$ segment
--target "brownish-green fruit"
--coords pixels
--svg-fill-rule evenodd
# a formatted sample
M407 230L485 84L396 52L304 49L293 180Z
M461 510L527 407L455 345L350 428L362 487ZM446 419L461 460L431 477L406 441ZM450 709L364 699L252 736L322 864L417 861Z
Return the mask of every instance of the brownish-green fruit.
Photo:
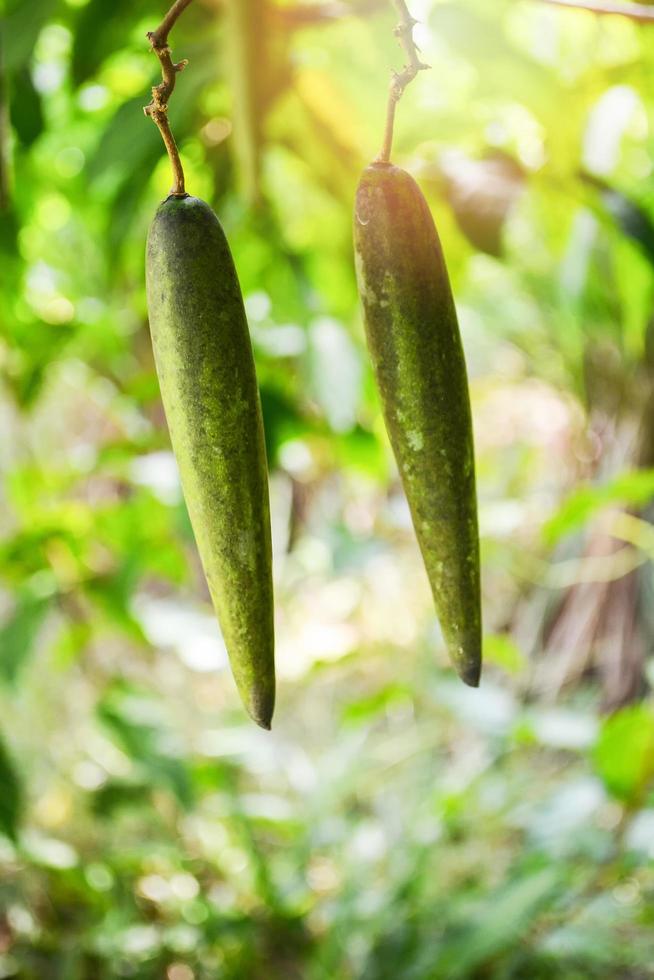
M452 293L441 246L426 200L412 176L389 163L374 163L365 169L357 189L354 222L354 241L358 284L363 306L367 341L380 394L385 421L412 516L444 638L456 670L467 684L478 687L481 668L481 617L479 548L472 423L466 368Z
M171 439L180 472L183 491L211 596L219 619L236 683L247 710L260 726L270 728L275 696L272 569L268 480L262 417L252 349L238 278L224 231L210 206L195 197L170 197L160 205L148 233L146 268L148 309L158 376Z

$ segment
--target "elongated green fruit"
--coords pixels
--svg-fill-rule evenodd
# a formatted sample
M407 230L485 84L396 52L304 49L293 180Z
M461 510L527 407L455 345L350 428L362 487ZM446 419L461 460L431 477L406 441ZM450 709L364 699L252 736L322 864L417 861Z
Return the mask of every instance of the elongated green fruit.
M472 427L466 369L453 298L441 246L426 200L410 174L388 163L374 163L364 171L357 190L354 223L355 254L359 289L363 305L367 340L380 393L386 425L409 505L441 626L453 662L462 679L471 686L479 685L481 666L481 618L479 550Z
M226 238L215 214L204 201L189 196L168 198L158 209L148 234L146 268L148 309L158 376L171 439L181 476L183 490L208 585L221 626L237 686L247 710L260 726L270 728L275 694L272 567L268 482L262 418L251 343L238 279Z

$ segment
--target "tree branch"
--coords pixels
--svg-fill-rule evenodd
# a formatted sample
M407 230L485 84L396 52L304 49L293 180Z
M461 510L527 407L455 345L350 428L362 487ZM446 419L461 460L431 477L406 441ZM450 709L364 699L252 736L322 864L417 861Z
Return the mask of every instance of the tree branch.
M618 15L642 23L654 23L654 5L644 6L627 0L615 2L611 0L540 0L540 2L560 7L584 10L599 15Z
M413 28L418 22L412 17L407 8L405 0L393 0L395 6L400 17L400 23L395 27L394 32L407 56L408 62L400 73L393 72L389 93L386 123L383 146L378 158L378 162L389 162L391 153L396 106L402 96L407 85L415 78L419 71L428 69L430 66L420 61L418 50L413 39Z
M188 65L187 59L177 63L173 63L168 42L168 35L182 12L188 7L192 0L176 0L156 30L147 34L153 50L160 61L162 72L162 82L152 88L152 102L144 108L144 113L154 121L160 132L170 159L174 180L170 195L182 197L186 195L184 174L179 153L170 126L167 114L169 100L175 87L176 75Z

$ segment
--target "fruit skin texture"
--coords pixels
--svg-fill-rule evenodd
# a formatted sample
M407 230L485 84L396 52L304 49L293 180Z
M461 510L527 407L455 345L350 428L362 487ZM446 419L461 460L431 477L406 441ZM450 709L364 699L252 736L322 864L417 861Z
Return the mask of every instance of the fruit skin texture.
M412 176L392 164L374 163L365 169L357 189L354 222L355 259L367 339L381 398L384 418L412 516L442 630L452 661L462 679L471 686L478 687L481 669L481 624L480 569L472 423L466 369L452 293L440 243L426 200Z
M237 274L223 229L210 206L196 197L169 197L159 206L148 234L146 261L147 299L155 359L171 440L180 471L183 490L208 585L224 637L236 683L247 710L260 726L270 729L275 694L272 565L268 481L262 416L252 348Z

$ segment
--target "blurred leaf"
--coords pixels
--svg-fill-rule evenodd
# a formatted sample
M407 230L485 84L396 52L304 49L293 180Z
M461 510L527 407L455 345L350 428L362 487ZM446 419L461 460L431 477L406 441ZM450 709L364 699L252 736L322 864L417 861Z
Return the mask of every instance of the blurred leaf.
M12 344L14 354L12 368L7 374L7 380L19 405L24 408L29 408L34 406L41 392L50 370L75 334L75 323L60 324L55 326L38 319L31 319L26 322L9 322L6 327L6 333Z
M288 394L281 387L265 384L260 387L260 392L265 432L266 447L268 462L271 467L278 464L278 455L281 445L290 440L300 437L312 428L301 416L297 406Z
M593 755L594 764L609 792L622 801L631 805L642 804L644 795L654 776L654 714L648 705L635 705L623 709L604 721Z
M140 0L115 0L108 6L104 0L91 0L82 9L75 28L71 65L74 85L78 86L96 73L108 55L125 44L134 22L144 11L145 4Z
M583 171L580 176L586 184L595 188L599 191L600 198L604 206L625 236L635 242L641 249L652 265L654 265L654 223L647 212L629 197L600 178Z
M50 605L50 601L24 588L16 595L15 607L0 629L0 678L10 684L14 684L22 667L34 648L39 631Z
M474 247L497 258L502 254L504 225L512 209L523 191L525 180L524 170L516 161L506 154L497 152L480 160L472 160L460 151L450 151L442 154L439 165L446 182L448 199L456 217L460 229Z
M22 144L28 148L39 136L44 129L44 119L41 98L33 83L30 71L27 67L22 67L14 76L12 86L12 93L10 107L11 122Z
M384 479L388 471L388 458L385 446L375 434L362 426L357 424L350 432L342 434L334 443L335 455L338 465L346 469L361 473L370 479L379 480Z
M176 738L166 723L162 705L149 693L122 682L116 682L110 687L97 707L98 717L113 734L129 757L140 766L147 775L149 783L166 786L175 796L183 808L189 809L193 802L193 792L189 773Z
M412 691L409 685L398 683L393 683L388 685L371 695L353 700L346 704L342 714L343 723L359 725L373 722L384 715L387 709L393 705L405 703L412 700Z
M91 578L85 584L85 593L104 611L111 623L137 643L146 645L147 641L141 626L131 609L131 602L138 576L138 566L136 560L128 558L115 573Z
M126 809L131 811L140 806L149 806L151 797L151 786L144 782L129 782L125 780L110 780L92 794L92 808L97 815L107 819L115 818L117 810Z
M92 181L113 168L129 173L157 160L161 149L161 138L156 128L143 114L144 97L140 95L125 101L116 111L113 117L103 129L99 143L88 164L87 170L88 178Z
M56 0L30 0L29 4L21 0L9 0L5 23L0 25L5 47L5 65L10 74L25 65L32 53L39 34L46 21L56 6Z
M484 905L476 911L473 923L464 930L460 937L445 942L436 962L442 976L452 980L474 976L480 968L519 939L523 941L529 927L554 898L559 886L559 874L555 868L543 868L512 882L492 894Z
M598 486L586 486L576 490L567 498L553 517L548 520L543 529L544 538L547 544L552 545L556 543L565 535L580 529L602 508L609 505L622 505L641 506L650 502L654 496L654 470L636 470L623 473L606 483Z
M15 841L17 836L19 820L22 808L22 793L21 784L14 763L10 757L2 735L0 733L0 832Z
M603 894L594 897L580 910L573 920L545 935L540 945L543 950L556 956L558 962L582 961L588 974L601 978L612 972L611 965L621 958L624 947L624 934L629 928L634 912L628 905L620 907L612 894Z
M526 659L522 652L509 636L505 634L491 634L484 637L483 646L484 658L487 662L496 664L512 674L519 673L526 665Z

